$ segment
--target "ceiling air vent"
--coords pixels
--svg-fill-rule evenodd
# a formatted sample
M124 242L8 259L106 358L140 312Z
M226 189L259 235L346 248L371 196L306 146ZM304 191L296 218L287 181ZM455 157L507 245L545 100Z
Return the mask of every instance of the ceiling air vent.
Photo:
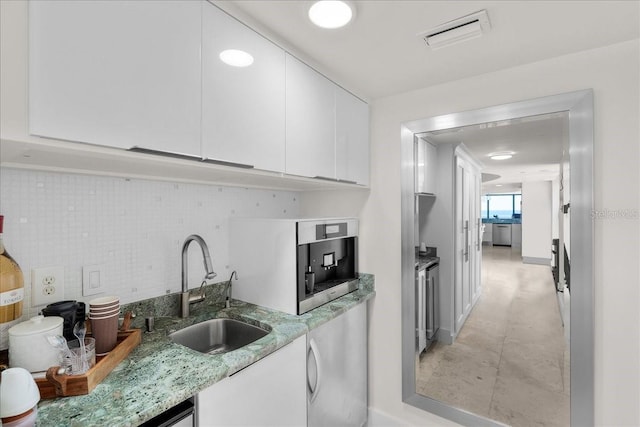
M438 49L450 45L475 38L480 37L483 33L488 32L491 28L488 15L485 9L472 14L453 20L438 26L428 31L417 34L433 49Z

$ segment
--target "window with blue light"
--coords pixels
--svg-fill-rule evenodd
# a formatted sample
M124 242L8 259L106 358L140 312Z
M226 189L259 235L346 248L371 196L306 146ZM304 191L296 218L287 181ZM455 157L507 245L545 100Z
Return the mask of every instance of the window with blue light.
M482 196L481 202L482 206L481 213L482 218L493 219L512 219L521 217L521 210L522 198L521 194L489 194Z

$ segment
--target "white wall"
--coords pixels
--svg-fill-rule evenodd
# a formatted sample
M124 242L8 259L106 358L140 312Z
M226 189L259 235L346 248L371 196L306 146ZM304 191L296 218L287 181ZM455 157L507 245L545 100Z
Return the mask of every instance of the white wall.
M440 308L440 324L439 337L447 342L451 342L454 336L454 307L453 300L455 243L454 239L455 215L454 203L455 189L455 144L441 144L436 147L438 175L436 196L429 214L429 219L426 223L424 229L420 229L421 237L427 241L429 246L437 247L439 257L441 258L439 266L440 276L440 290L439 294Z
M406 93L374 101L372 108L371 191L368 200L353 200L345 195L341 197L340 211L346 214L362 214L360 265L362 270L376 275L376 298L372 304L370 335L370 403L377 410L402 420L405 424L434 425L445 422L436 417L401 403L401 320L400 288L401 284L400 143L400 127L403 122L449 113L480 108L593 87L595 108L594 201L596 211L628 210L636 216L594 219L595 243L594 271L595 283L595 419L597 425L640 425L640 372L639 368L640 304L638 259L640 230L637 212L639 208L639 107L640 43L636 40L604 48L587 51ZM303 211L321 213L330 211L329 203L336 195L318 193L304 196Z
M552 226L552 190L551 181L540 181L536 182L522 182L522 255L524 262L540 263L551 260Z
M551 180L552 190L552 204L551 208L552 212L552 238L557 239L559 236L559 230L560 226L559 222L561 217L560 216L560 180L559 176Z

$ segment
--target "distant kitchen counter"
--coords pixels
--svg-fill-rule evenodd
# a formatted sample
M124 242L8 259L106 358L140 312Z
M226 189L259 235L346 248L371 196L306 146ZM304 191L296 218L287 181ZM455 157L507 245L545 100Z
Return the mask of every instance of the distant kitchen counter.
M507 224L521 224L521 218L517 219L504 219L486 218L482 218L482 223L492 223Z
M270 354L310 331L374 296L374 279L372 275L361 274L359 289L302 315L296 316L235 300L227 310L223 304L209 305L193 305L189 318L169 317L155 317L155 331L150 333L144 333L141 344L100 383L89 395L43 400L38 404L37 426L136 426L189 398L202 390ZM272 330L267 336L240 349L217 355L203 354L171 342L168 337L168 333L213 318L234 318L250 323L268 326ZM135 322L145 322L139 316Z
M420 270L426 268L428 268L435 264L439 264L440 258L436 256L425 256L423 257L417 257L416 260L415 267L416 265L416 270Z
M439 264L440 258L436 255L438 250L434 247L428 247L427 250L426 255L420 255L418 248L416 248L415 255L415 266L416 270L421 270L430 267L435 264Z

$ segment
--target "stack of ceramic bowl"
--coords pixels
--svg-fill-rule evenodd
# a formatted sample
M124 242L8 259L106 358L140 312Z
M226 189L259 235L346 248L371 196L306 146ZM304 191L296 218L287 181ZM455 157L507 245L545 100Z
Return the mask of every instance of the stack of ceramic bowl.
M36 423L37 411L37 405L40 399L40 395L39 390L30 372L20 367L5 369L0 375L0 415L3 425L7 427L17 427L34 426Z
M92 335L95 340L95 352L97 356L105 355L113 349L117 343L117 339L118 323L120 311L120 305L118 296L107 296L94 299L89 302L89 318L91 322Z

